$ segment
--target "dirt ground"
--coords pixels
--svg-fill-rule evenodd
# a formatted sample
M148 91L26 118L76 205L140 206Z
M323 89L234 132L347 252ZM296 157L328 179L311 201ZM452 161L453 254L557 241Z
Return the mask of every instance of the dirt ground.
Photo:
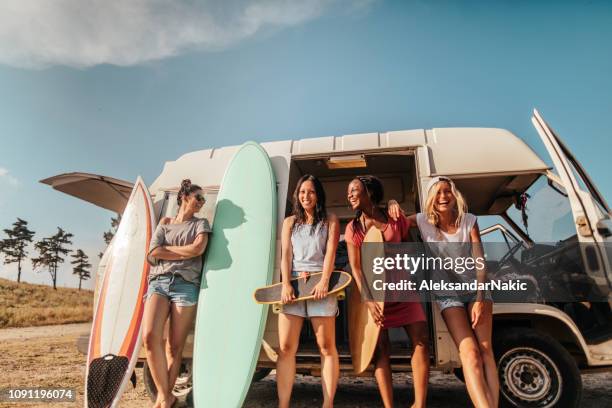
M21 329L0 329L0 353L3 357L0 363L0 388L17 387L68 387L75 388L77 392L76 403L31 403L27 404L15 403L0 403L2 407L16 407L83 406L83 392L85 357L76 349L76 340L81 334L89 332L89 324L73 324L60 326L49 326ZM381 407L375 381L371 378L346 377L341 379L335 401L336 407ZM428 403L429 407L470 406L463 384L452 375L446 375L434 372L431 376ZM583 395L583 407L608 406L612 397L612 372L583 375L584 390ZM320 406L321 398L319 379L311 376L297 376L292 401L292 407L300 408ZM252 386L244 406L252 408L268 408L276 407L276 386L274 372L267 377ZM123 396L120 406L128 408L147 407L150 403L142 381L142 368L137 368L138 383L134 390L130 386ZM394 374L396 405L407 407L412 397L410 376L406 374Z

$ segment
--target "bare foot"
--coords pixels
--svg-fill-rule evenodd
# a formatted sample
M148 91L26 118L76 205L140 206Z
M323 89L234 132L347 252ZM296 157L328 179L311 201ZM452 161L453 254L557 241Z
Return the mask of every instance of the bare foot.
M162 400L160 408L172 408L175 404L177 402L177 398L172 394L171 394L164 400Z

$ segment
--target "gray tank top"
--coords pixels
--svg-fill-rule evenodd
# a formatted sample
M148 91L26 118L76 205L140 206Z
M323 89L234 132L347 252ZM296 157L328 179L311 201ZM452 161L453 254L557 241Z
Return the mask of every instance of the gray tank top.
M291 237L292 250L293 254L292 267L292 272L293 276L297 276L301 271L312 272L318 272L322 271L327 244L328 232L328 227L327 223L319 223L313 230L313 226L308 224L300 224L294 225Z

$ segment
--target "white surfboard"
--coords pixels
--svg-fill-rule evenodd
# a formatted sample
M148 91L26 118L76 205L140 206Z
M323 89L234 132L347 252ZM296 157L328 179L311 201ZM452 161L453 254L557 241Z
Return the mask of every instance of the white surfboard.
M89 342L87 363L85 405L89 408L100 408L115 407L131 377L142 344L141 329L149 268L146 258L150 241L155 225L153 205L148 190L140 176L134 186L112 245L101 285L98 301L95 306L94 317Z

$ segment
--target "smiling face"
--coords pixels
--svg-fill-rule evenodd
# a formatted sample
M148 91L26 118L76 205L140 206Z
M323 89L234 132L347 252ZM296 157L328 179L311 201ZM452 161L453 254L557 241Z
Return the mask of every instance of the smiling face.
M349 185L347 191L347 198L351 207L353 211L364 208L369 204L371 206L369 198L361 181L354 179Z
M203 206L205 202L204 194L202 190L196 190L183 198L183 204L185 207L185 211L189 212L198 213Z
M315 186L313 182L309 180L305 180L301 185L298 192L298 196L299 202L302 207L305 211L311 211L316 208L317 200L317 196Z
M434 203L434 207L438 212L442 213L454 210L456 207L457 200L452 191L451 185L446 181L441 181L435 185L436 190L437 188L436 197Z

